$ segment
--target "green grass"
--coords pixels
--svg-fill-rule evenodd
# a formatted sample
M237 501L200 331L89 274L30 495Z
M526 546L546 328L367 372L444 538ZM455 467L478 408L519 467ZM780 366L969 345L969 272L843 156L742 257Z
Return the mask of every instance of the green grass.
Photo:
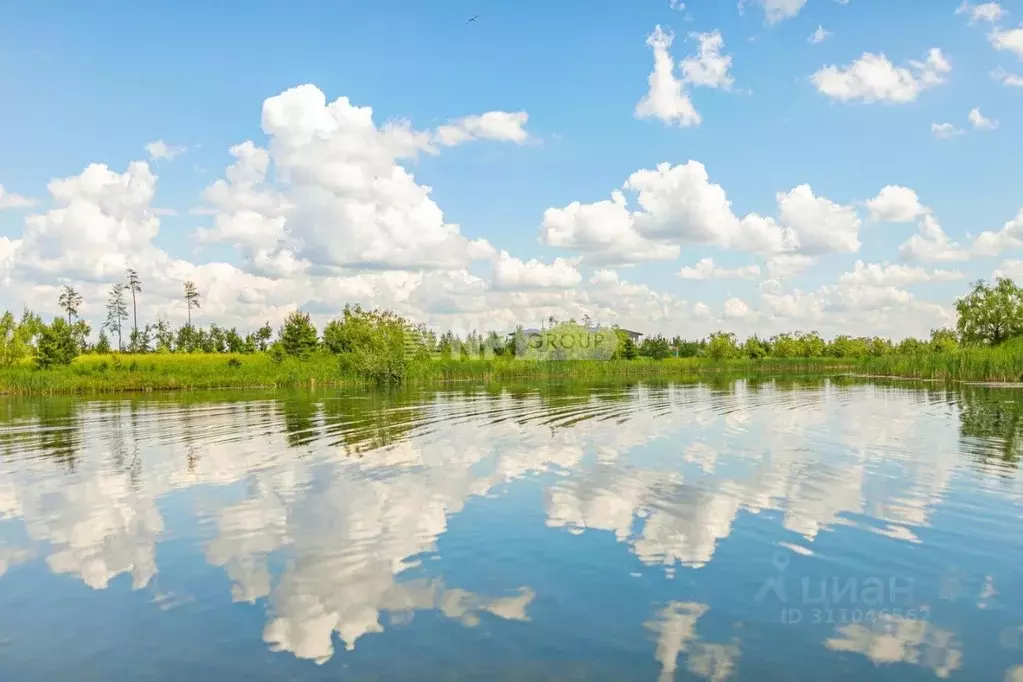
M948 353L928 353L909 355L895 355L862 359L858 366L863 373L880 376L956 381L1001 382L1023 382L1023 345L1016 340L993 348L970 348Z
M316 354L305 360L289 358L277 364L266 354L239 355L225 354L142 354L138 355L82 355L69 366L39 371L27 362L0 372L0 394L30 395L41 394L71 394L229 388L294 388L356 386L368 383L362 376L343 372L337 357L325 354ZM431 360L412 363L408 368L407 383L414 384L467 381L530 381L659 377L675 379L710 372L741 375L760 374L801 374L838 373L851 368L850 362L831 359L782 359L713 361L705 359L670 358L662 361L639 359L628 361L571 361L545 362L496 358L488 360Z
M591 360L552 361L547 362L496 358L492 360L440 360L413 364L408 377L412 382L474 380L479 381L540 380L662 377L673 378L711 372L748 375L753 374L804 374L837 373L854 366L852 362L829 358L815 358L713 361L705 358L670 358L658 361L642 358L631 360L601 361Z
M37 371L29 362L7 370L0 370L0 393L28 395L33 394L60 394L260 387L310 387L318 384L337 385L360 383L358 378L342 376L336 357L316 355L307 360L287 359L277 364L266 354L241 355L227 354L178 354L96 355L82 355L69 366Z
M1023 380L1023 343L995 348L976 348L941 354L897 355L857 359L809 358L713 361L707 358L670 358L658 361L643 358L627 361L533 361L513 359L446 360L436 359L413 363L408 367L406 384L425 385L455 382L533 382L614 379L693 379L711 374L726 376L799 376L852 374L957 381L1017 382ZM0 372L0 394L29 395L52 394L76 394L234 388L302 388L359 386L371 383L365 378L343 370L337 357L320 352L305 360L290 358L275 363L268 354L259 353L250 355L196 354L83 355L69 366L38 371L28 361Z

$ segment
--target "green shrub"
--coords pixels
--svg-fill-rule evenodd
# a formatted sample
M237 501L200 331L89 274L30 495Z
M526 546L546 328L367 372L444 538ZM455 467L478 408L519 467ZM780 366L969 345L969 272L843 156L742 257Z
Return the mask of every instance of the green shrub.
M318 343L317 331L310 319L309 314L296 311L288 315L281 328L279 335L279 340L284 353L293 357L306 358L316 350Z
M25 327L18 324L11 312L5 312L0 318L0 368L10 368L29 355L30 351Z
M109 339L105 331L105 330L100 329L98 340L94 348L94 352L98 354L109 354L111 350Z
M712 334L706 348L707 355L712 359L717 361L733 359L739 357L740 354L735 335L731 333L717 332Z
M333 320L325 326L323 336L324 347L330 352L338 355L342 372L348 372L379 383L400 383L405 379L410 361L417 357L425 361L429 351L425 346L423 336L413 328L407 320L389 311L367 311L358 306L346 306L340 319Z
M656 360L662 360L670 356L672 351L668 340L660 335L658 335L644 340L640 346L639 351L640 356L652 358Z
M35 362L38 369L47 369L55 366L70 365L79 354L80 346L73 327L62 318L58 317L49 325L44 325L39 332Z

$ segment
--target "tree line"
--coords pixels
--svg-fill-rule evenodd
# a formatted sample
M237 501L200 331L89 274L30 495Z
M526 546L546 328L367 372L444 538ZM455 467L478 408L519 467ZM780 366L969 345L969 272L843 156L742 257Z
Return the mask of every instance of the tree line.
M511 334L472 331L463 338L449 331L438 335L424 325L416 325L394 313L346 305L341 316L318 331L307 313L292 312L276 330L268 323L243 336L238 330L213 323L204 328L192 325L191 311L200 309L200 293L192 280L182 283L188 321L176 330L164 319L139 327L138 306L143 287L137 272L129 268L124 280L110 286L105 308L107 315L95 343L89 343L91 327L78 316L84 297L71 285L63 285L57 302L65 314L45 324L40 316L26 309L19 320L9 311L0 316L0 367L9 367L29 356L39 368L69 364L82 353L270 353L274 358L305 357L317 351L337 354L357 372L385 375L400 373L409 359L521 356L525 346L521 327ZM1006 278L998 278L992 285L978 280L967 295L956 301L957 321L955 329L934 329L928 339L907 338L897 343L882 337L854 337L842 335L827 341L815 331L778 334L770 337L751 336L741 341L734 334L720 331L698 340L653 335L636 344L623 330L610 326L619 339L611 359L706 357L714 360L813 357L854 358L885 355L953 352L962 345L996 345L1023 335L1023 290ZM560 321L551 316L540 327L562 333L584 333L592 327L589 319ZM132 322L126 345L124 339L128 319ZM543 355L540 359L570 356ZM131 297L131 318L128 307L128 293ZM107 331L116 338L116 349Z

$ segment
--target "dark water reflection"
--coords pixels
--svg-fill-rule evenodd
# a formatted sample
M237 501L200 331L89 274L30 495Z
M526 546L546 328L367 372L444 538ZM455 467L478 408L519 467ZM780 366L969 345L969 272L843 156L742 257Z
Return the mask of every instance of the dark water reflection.
M291 394L225 393L108 400L50 399L0 400L0 680L320 680L418 679L613 680L1023 680L1023 480L1018 472L1023 392L1008 388L887 385L837 380L738 382L723 379L707 384L513 387L352 395L333 392Z

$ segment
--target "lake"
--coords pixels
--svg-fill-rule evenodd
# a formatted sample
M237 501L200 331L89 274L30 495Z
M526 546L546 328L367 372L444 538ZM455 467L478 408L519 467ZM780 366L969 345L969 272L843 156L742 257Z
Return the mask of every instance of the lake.
M1023 682L1023 478L1019 475L1023 390L838 380L720 380L707 383L475 387L362 394L330 391L298 393L232 392L104 398L0 398L0 681L189 680L692 680L727 681L950 680Z

